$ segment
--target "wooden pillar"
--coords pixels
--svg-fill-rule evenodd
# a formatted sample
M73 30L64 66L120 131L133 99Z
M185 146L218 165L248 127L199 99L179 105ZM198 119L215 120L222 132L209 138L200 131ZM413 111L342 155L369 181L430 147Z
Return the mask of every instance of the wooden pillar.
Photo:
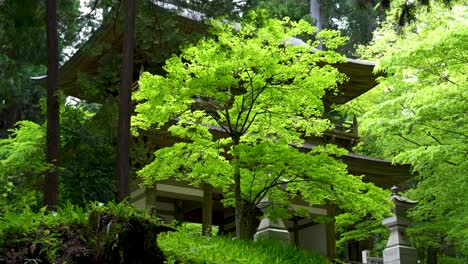
M146 204L146 208L148 213L153 216L156 216L157 212L156 214L157 207L156 209L156 187L152 187L154 188L146 188L145 192Z
M298 220L296 219L294 219L293 222L293 234L294 244L295 246L299 246L299 232L298 228L299 228L298 224Z
M175 199L174 202L174 218L176 221L176 225L180 225L182 223L180 222L184 220L184 214L183 207L184 205L182 200Z
M353 135L358 136L358 124L356 116L353 116L352 131Z
M211 236L212 222L212 210L213 206L212 199L212 192L211 185L210 187L207 183L203 184L203 190L202 211L202 235L207 236Z
M224 219L223 220L219 225L218 227L218 231L217 235L223 235L227 234L225 232L225 228ZM224 216L222 217L224 218Z
M336 243L335 222L336 208L333 204L328 204L327 207L327 216L332 218L332 221L326 223L326 227L327 247L327 258L330 260L334 260L336 257Z

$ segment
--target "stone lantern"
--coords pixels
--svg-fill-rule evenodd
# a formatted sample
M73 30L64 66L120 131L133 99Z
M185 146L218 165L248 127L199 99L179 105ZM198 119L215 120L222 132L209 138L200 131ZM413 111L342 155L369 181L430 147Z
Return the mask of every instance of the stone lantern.
M261 220L258 229L254 236L255 241L265 238L280 241L289 245L290 241L290 236L288 231L284 223L280 218L273 220L267 217L266 217ZM272 204L268 200L268 198L264 198L257 207L266 215L266 209Z
M410 221L407 217L407 210L415 206L418 203L398 194L398 188L394 186L390 189L392 190L391 200L395 206L393 210L394 216L384 219L381 223L390 230L390 236L383 253L384 264L412 264L417 263L417 250L413 247L412 247L406 234L406 228L410 225Z

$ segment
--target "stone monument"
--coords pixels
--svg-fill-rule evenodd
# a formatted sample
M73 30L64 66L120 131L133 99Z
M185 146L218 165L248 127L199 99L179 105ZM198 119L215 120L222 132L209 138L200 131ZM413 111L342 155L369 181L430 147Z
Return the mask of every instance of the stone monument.
M264 238L276 240L289 244L290 242L290 235L282 219L277 219L273 220L267 217L266 217L261 220L257 231L254 235L254 240L256 241ZM265 214L266 212L266 208L271 205L267 198L264 198L257 207Z
M410 225L410 221L407 217L407 210L415 206L418 203L398 194L398 188L395 186L391 188L392 192L391 199L395 206L393 210L394 216L384 219L381 223L390 230L390 236L383 253L384 264L413 264L417 263L417 250L413 247L411 245L406 235L406 228Z

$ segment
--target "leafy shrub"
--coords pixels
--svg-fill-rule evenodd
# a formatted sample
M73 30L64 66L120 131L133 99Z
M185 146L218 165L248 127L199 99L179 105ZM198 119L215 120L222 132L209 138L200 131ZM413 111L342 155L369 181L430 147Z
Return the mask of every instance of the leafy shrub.
M56 263L149 263L153 261L160 263L164 262L164 257L156 242L156 236L161 232L172 230L172 228L162 225L153 217L125 202L104 204L100 203L92 203L83 208L67 202L55 212L46 211L44 207L36 213L27 207L22 213L8 212L0 220L0 263L23 263L27 262Z

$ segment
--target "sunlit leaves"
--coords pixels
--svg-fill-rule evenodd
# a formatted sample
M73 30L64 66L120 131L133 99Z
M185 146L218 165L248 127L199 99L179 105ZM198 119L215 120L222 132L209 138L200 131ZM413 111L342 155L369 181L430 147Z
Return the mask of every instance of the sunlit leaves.
M434 4L429 12L420 9L417 14L417 21L398 34L387 24L379 30L368 53L380 58L378 69L387 73L387 77L382 77L379 91L361 99L366 112L363 116L361 130L368 140L361 146L361 150L401 163L411 163L413 168L418 173L417 184L407 194L420 202L412 214L417 223L412 233L415 243L419 243L421 247L438 247L441 251L454 244L460 252L468 252L466 244L467 237L460 219L467 219L468 199L467 179L468 127L467 117L468 109L468 77L468 19L466 6L455 6L447 8ZM376 104L370 107L370 101Z
M216 20L212 22L211 37L205 37L196 44L182 49L180 54L166 61L164 76L143 75L140 84L140 90L132 97L139 102L132 124L139 128L166 128L179 142L171 146L156 150L154 161L138 172L145 184L151 186L157 181L173 177L197 184L205 182L223 190L225 205L233 205L233 185L236 171L240 174L241 200L247 207L254 208L265 197L276 207L267 212L274 216L282 215L286 217L293 211L289 206L290 200L299 195L308 203L317 205L329 202L349 211L361 211L361 217L376 210L379 218L388 207L379 200L384 199L381 190L372 185L362 183L361 178L348 175L345 165L335 157L345 153L335 146L318 146L308 153L300 150L304 136L319 135L332 127L329 121L321 118L324 110L322 98L327 91L333 92L339 83L345 81L346 77L330 64L344 62L344 57L332 50L318 51L310 45L293 46L289 40L302 33L311 34L316 30L304 21L293 22L288 19L280 20L266 19L262 12L248 14L245 20L239 24ZM324 31L321 36L330 47L338 47L344 40L336 32Z

